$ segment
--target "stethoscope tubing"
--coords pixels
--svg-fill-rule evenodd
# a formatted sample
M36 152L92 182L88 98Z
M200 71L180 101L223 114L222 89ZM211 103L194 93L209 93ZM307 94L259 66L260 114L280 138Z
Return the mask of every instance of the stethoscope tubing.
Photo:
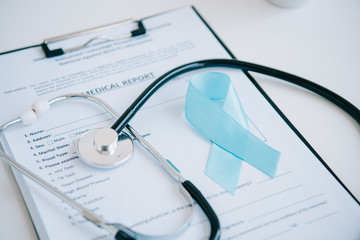
M135 115L150 97L162 86L172 79L180 75L193 71L205 68L218 67L225 67L243 70L245 73L254 72L263 74L277 78L294 84L309 90L323 97L339 107L347 113L360 125L360 110L344 98L324 87L308 80L292 74L283 71L268 67L248 62L241 61L234 59L209 59L207 60L201 60L182 65L169 71L162 75L149 85L129 107L124 112L113 125L112 128L119 133L125 128L127 124Z

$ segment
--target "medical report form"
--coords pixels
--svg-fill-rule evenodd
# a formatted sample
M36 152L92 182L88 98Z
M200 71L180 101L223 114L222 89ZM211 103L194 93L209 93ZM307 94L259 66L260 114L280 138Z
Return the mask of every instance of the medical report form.
M241 101L249 123L249 130L270 146L281 152L276 178L271 178L244 162L242 167L236 193L232 195L222 189L204 174L206 164L212 143L198 134L187 122L184 115L185 93L192 73L176 78L167 84L147 102L130 123L140 134L181 171L185 178L191 180L205 196L219 217L222 233L221 239L360 239L360 209L359 205L265 98L258 88L242 71L219 68L213 68L198 71L224 72L229 75ZM177 66L198 60L213 58L232 58L230 53L191 7L186 7L143 19L147 34L139 37L112 41L99 41L86 48L46 60L40 46L0 55L1 79L5 79L0 94L0 104L5 113L0 116L1 123L16 117L30 107L31 103L69 93L82 93L99 97L121 114L132 102L153 80ZM75 100L56 105L33 125L16 127L7 131L2 141L7 151L20 163L82 205L90 209L110 222L119 222L136 230L148 234L166 234L181 226L188 216L191 208L181 195L177 184L148 153L135 142L135 150L131 160L121 167L109 170L97 169L87 165L80 160L76 152L76 144L80 136L91 129L111 125L116 120L94 104ZM18 172L13 170L40 239L99 239L107 233L95 227L69 206ZM190 226L178 239L206 239L209 233L208 220L196 204L193 219ZM87 36L54 44L53 48L66 45L75 45ZM111 29L106 34L114 34Z

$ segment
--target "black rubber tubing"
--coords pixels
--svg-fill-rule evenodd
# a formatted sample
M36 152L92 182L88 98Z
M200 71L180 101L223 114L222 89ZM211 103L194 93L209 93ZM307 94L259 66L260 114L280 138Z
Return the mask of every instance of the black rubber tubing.
M247 62L230 59L210 59L208 60L203 60L186 64L171 70L161 76L148 86L130 106L125 111L113 125L112 128L120 133L123 129L143 105L160 87L172 79L182 74L203 68L218 67L225 67L239 69L246 71L256 72L274 77L295 84L311 91L323 97L339 107L347 113L360 125L360 110L348 101L335 93L315 83L295 75L271 68Z
M207 217L210 223L211 230L210 233L209 240L218 240L220 237L221 233L220 228L220 224L218 218L216 214L208 202L199 190L188 180L187 180L182 183L184 187L192 197L198 204L203 211Z

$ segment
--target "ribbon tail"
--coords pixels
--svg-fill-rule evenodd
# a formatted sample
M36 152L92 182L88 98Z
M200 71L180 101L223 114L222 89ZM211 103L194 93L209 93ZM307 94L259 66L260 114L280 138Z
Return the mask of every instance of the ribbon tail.
M221 187L234 196L237 185L240 173L242 162L239 158L228 152L217 145L213 143L210 154L205 171L205 174Z

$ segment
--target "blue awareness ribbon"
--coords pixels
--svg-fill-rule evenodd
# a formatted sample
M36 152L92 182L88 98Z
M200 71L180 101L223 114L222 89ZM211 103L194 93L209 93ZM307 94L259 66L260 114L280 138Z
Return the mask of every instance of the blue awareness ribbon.
M275 176L280 153L266 144L260 139L247 130L248 128L247 118L229 76L223 73L215 72L199 73L192 77L189 84L186 96L185 109L185 116L189 123L202 135L207 138L212 142L212 146L205 172L211 179L231 194L235 193L240 173L242 159L271 177Z

